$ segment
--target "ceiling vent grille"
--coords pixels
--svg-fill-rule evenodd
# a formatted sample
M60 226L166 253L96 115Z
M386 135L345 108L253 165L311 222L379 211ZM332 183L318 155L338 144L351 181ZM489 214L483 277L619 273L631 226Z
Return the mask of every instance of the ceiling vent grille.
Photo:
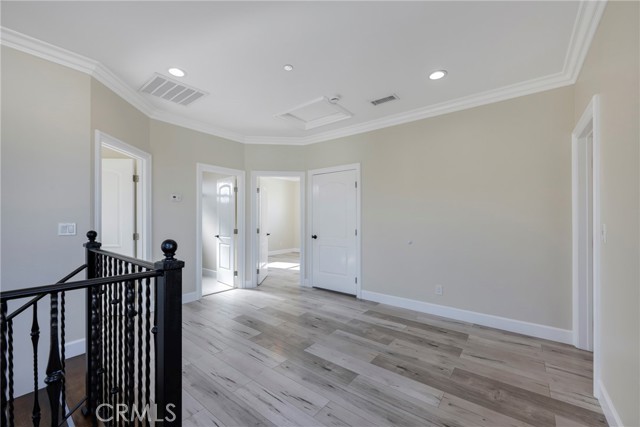
M185 106L189 105L198 99L208 94L201 90L191 87L162 75L156 73L151 79L140 88L140 92L148 94L181 105Z
M321 97L289 110L276 116L289 121L299 128L307 130L344 120L352 117L352 113L341 106L325 97Z
M393 94L390 95L382 98L381 98L371 101L371 105L372 104L375 106L385 103L397 100L400 98L397 95Z

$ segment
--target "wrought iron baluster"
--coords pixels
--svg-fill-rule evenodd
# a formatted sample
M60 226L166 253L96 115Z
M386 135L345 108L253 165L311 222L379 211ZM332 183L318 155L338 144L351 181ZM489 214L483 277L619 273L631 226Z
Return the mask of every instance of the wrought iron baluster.
M58 296L57 292L50 293L51 301L51 310L50 314L51 320L50 348L45 380L51 413L51 423L52 427L57 427L60 419L61 380L63 376L59 350L58 329Z
M126 386L127 390L126 397L126 402L130 412L133 408L134 399L135 395L134 393L135 357L135 328L135 317L137 313L135 309L135 296L134 285L132 281L128 281L126 284L126 341L127 339L126 350L127 369L126 376Z
M145 397L144 405L149 405L151 401L150 396L150 378L151 374L150 372L151 364L150 350L151 334L151 318L150 316L151 312L150 308L151 300L151 285L150 280L148 277L145 281L146 290L145 288L145 313L146 317L145 330Z
M91 295L91 361L92 371L90 374L92 379L91 383L90 398L90 405L93 409L94 423L95 425L95 413L98 403L98 398L101 386L100 381L101 368L100 363L101 344L100 333L100 298L98 288L94 286L90 291Z
M125 346L124 337L124 299L123 297L124 287L122 282L118 282L117 287L118 298L117 308L118 318L117 316L118 339L117 362L118 389L117 400L118 404L124 403L125 384L123 375L125 362L124 355L124 344ZM117 275L121 275L125 274L123 263L121 260L117 260ZM117 420L117 425L120 425L122 420Z
M13 335L13 320L9 319L7 323L8 329L8 349L9 355L8 364L9 384L8 382L9 399L8 403L9 417L9 426L15 426L14 403L14 378Z
M7 302L3 300L0 304L0 339L2 356L0 360L0 364L1 376L0 380L1 384L1 407L0 422L2 426L8 426L7 411L7 368L8 362L7 358L8 354L7 343Z
M63 411L65 411L66 405L66 356L65 352L66 334L65 330L66 328L66 298L65 293L63 290L60 294L60 326L61 348L60 346L61 354L61 364L63 376L62 377L61 389Z
M40 331L37 314L37 300L33 305L33 315L31 331L31 338L33 350L33 362L34 384L34 402L32 412L32 420L34 427L38 427L41 419L41 411L39 403L39 396L38 391L39 387L38 374L38 346Z
M137 397L138 409L141 410L144 404L142 400L143 384L143 366L142 361L143 353L143 323L142 319L143 309L142 301L143 295L143 290L141 280L136 280L137 296L137 317L136 321L137 337ZM141 272L142 268L138 267L136 272Z

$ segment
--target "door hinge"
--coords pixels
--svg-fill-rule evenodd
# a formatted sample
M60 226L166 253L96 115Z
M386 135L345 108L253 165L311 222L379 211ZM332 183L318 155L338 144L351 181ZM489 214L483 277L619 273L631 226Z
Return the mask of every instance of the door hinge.
M355 188L358 188L358 184L356 180L355 184Z
M259 187L256 189L258 194L259 192L260 194L260 188Z
M138 183L140 179L139 175L135 174L133 176L133 181L134 183Z
M234 277L237 277L238 275L238 271L234 271Z
M256 270L256 274L260 275L258 274L260 274L260 270L258 269Z
M257 228L257 234L260 234L260 230L261 229Z
M133 239L134 241L138 241L140 238L139 233L135 232L137 233L133 233Z
M355 229L355 236L359 235L358 234L357 229Z
M238 233L238 229L236 229L238 228L234 229L234 234L237 235Z
M234 193L237 193L238 192L238 188L236 185L234 188Z
M355 278L355 282L357 285L358 281L357 277L355 277Z

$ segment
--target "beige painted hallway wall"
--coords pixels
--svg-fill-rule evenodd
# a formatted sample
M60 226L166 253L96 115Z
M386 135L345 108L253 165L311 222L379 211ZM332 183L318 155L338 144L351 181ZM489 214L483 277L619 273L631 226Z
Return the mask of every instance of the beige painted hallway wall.
M571 227L570 136L573 118L573 88L567 87L342 139L308 146L307 167L311 169L340 164L360 162L362 171L362 238L363 290L370 291L455 307L565 329L571 329ZM439 297L433 292L436 284L444 285L444 295Z
M601 102L601 220L607 227L607 242L602 244L601 300L602 330L602 383L613 401L625 426L640 426L640 245L638 236L640 232L640 112L639 102L640 86L639 52L640 48L640 4L636 2L609 2L575 88L575 123L579 118L594 94L599 94Z
M1 93L2 114L1 121L2 227L0 232L2 249L0 270L3 291L54 283L85 262L82 245L86 240L84 232L89 229L92 220L90 216L91 205L90 120L91 78L84 74L9 48L2 46ZM29 333L17 333L30 330L32 312L28 311L14 320L14 352L30 357L15 357L15 372L16 396L32 390L33 379L32 374L31 344ZM71 341L84 337L84 311L67 310L67 340ZM39 307L39 323L42 328L40 342L41 355L49 346L48 327L50 320L46 306L48 298ZM76 236L57 236L58 222L75 222L78 232ZM67 307L79 306L84 301L82 293L68 292ZM46 357L39 359L39 372L45 372ZM26 301L20 300L9 304L10 312Z

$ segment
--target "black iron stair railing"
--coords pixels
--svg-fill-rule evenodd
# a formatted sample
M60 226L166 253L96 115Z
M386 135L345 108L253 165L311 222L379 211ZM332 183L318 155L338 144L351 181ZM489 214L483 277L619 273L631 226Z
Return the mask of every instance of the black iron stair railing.
M15 425L14 390L14 318L31 308L32 314L30 333L33 359L33 406L30 416L32 425L39 426L42 418L42 411L38 396L39 384L38 347L41 331L38 321L38 302L48 295L50 299L50 343L45 378L51 427L63 426L70 416L82 407L82 414L89 419L92 425L143 426L153 425L180 426L181 420L181 315L182 271L185 263L174 258L178 245L172 240L164 241L161 248L166 257L162 260L152 263L101 250L101 244L96 241L97 233L91 231L86 234L90 241L84 245L86 249L86 263L55 284L0 293L0 343L2 348L0 357L1 403L0 419L2 427ZM66 410L67 401L65 356L66 324L66 293L85 289L86 323L86 363L85 396ZM32 298L12 312L8 313L8 302L23 298ZM68 282L81 271L86 271L86 280Z

